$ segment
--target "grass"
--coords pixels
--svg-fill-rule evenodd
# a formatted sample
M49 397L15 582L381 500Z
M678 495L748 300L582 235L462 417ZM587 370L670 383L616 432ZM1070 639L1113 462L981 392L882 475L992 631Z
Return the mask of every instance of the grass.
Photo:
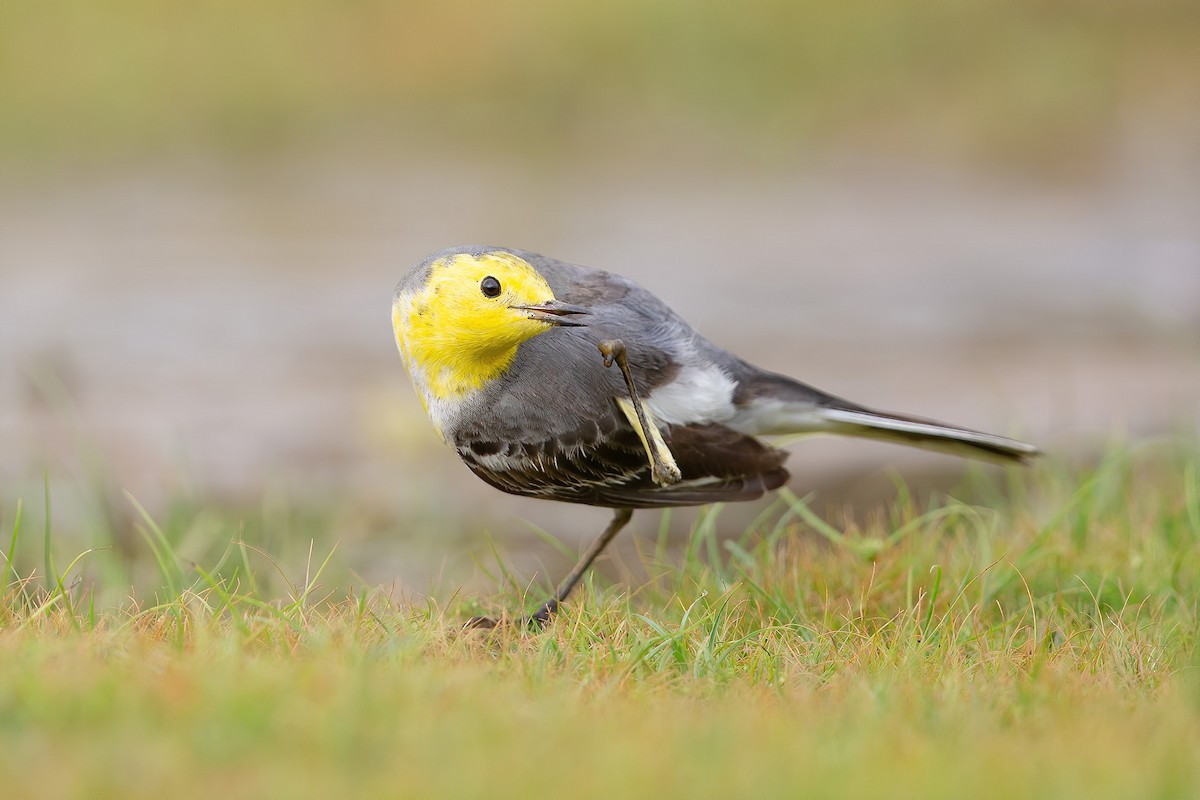
M278 570L298 574L277 594L262 577L272 567L248 545L235 543L204 566L178 557L169 531L138 513L162 580L146 599L98 606L96 586L74 580L93 552L51 576L23 562L21 552L38 552L53 569L53 528L32 532L20 506L9 509L6 578L0 584L0 782L8 797L295 796L570 796L1187 797L1200 793L1200 661L1200 456L1192 445L1161 444L1112 451L1097 465L1071 469L1054 464L1007 476L1007 499L976 507L947 498L920 507L901 490L891 507L869 519L826 522L788 493L738 537L727 538L718 509L702 516L682 557L648 546L643 559L653 579L641 587L589 582L546 632L463 633L462 620L481 610L527 607L538 599L504 587L478 597L452 594L424 600L332 587L324 554Z

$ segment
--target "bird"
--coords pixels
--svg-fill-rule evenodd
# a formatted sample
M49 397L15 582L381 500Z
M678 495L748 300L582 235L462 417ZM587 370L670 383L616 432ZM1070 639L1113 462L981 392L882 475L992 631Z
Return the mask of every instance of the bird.
M879 439L985 460L1028 463L1040 454L1038 447L1009 438L918 417L872 409L756 366L710 342L661 299L628 278L519 249L476 245L447 248L429 255L398 281L390 310L396 344L422 404L439 436L476 476L497 489L512 494L610 508L614 516L550 597L524 621L540 628L552 618L600 553L629 522L634 510L753 500L787 483L786 452L760 438L780 434L827 433ZM470 625L493 628L497 621L479 616Z

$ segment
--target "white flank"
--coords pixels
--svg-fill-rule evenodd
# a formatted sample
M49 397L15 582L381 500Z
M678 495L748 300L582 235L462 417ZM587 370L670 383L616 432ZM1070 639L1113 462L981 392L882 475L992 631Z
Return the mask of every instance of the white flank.
M737 410L736 415L727 422L728 426L742 433L753 435L776 435L828 431L833 427L827 416L827 410L823 409L815 404L802 404L794 402L787 402L773 398L760 398Z
M720 368L714 365L703 368L688 366L683 368L675 380L654 390L644 401L660 425L685 424L703 424L728 421L736 414L732 399L736 383Z

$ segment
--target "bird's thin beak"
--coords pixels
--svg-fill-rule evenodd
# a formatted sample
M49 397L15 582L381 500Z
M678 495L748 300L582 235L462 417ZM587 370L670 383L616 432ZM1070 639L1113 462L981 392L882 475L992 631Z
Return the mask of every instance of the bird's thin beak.
M586 326L586 322L567 318L579 315L589 315L589 311L582 307L568 304L555 300L533 305L516 305L511 308L528 312L531 319L562 327L579 327Z

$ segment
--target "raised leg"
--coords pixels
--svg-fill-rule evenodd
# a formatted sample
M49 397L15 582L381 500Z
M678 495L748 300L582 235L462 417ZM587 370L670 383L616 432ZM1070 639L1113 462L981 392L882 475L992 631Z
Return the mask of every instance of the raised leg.
M615 361L624 378L639 432L650 460L653 481L660 486L668 486L681 480L681 473L657 428L641 400L628 365L625 344L619 339L610 339L599 343L598 348L603 357L605 366L610 368Z

